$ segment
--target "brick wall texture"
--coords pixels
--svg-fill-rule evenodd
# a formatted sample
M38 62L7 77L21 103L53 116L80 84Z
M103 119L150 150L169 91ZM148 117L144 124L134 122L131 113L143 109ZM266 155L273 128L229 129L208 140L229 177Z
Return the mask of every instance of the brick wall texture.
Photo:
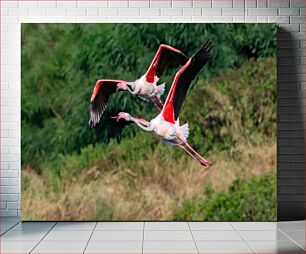
M9 216L13 217L20 216L20 179L21 175L20 136L20 91L21 87L20 80L20 56L20 24L28 22L38 23L43 22L79 22L83 23L96 22L204 22L266 23L267 22L279 24L278 35L278 82L277 86L278 92L278 140L277 161L278 220L304 219L305 213L304 203L305 199L304 134L304 99L305 67L305 0L133 0L67 1L17 1L1 0L1 143L1 217Z

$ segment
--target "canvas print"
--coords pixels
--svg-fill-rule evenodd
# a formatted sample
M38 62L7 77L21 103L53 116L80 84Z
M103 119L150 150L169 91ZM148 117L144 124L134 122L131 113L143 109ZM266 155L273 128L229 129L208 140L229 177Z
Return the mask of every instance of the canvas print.
M94 220L113 221L162 220L189 221L246 221L276 220L276 25L272 24L22 24L22 86L21 90L22 116L22 220Z

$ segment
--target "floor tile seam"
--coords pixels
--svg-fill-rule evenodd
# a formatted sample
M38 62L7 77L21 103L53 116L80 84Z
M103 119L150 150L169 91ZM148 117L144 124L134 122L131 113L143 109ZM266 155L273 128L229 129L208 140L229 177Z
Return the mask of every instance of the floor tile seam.
M277 221L274 222L269 222L270 225L275 229L277 229L277 223L276 225ZM276 222L276 223L275 224L275 222Z
M243 229L239 228L235 228L236 231L274 231L278 228L264 229L255 228L257 229L252 229L248 228L250 229L245 228Z
M143 222L142 235L142 244L141 253L143 254L144 252L144 240L145 226L145 222Z
M255 251L248 241L240 234L239 230L236 229L232 222L229 223L232 225L232 226L242 239L247 245L251 250L253 253L257 253Z
M77 240L43 240L44 243L49 242L69 242L73 243L71 242L77 242L75 243L80 242L87 242L85 243L90 242L87 240L83 239L79 239ZM89 241L91 242L95 242L97 241Z
M39 244L51 231L53 229L57 223L56 221L53 226L48 230L50 231L47 231L47 232L37 243L29 252L29 254L32 253Z
M270 229L244 229L235 228L234 224L236 223L240 223L238 222L230 222L235 229L239 231L271 231L276 229L277 228L274 223L277 221L271 221L273 222L269 221L265 222L263 221L257 222L251 221L253 222L240 222L243 223L269 223L267 224L271 225L272 228Z
M305 247L302 246L296 241L291 237L288 235L283 231L278 228L277 229L278 231L282 233L288 238L290 239L288 240L290 240L304 250L305 250ZM304 244L305 246L305 241Z
M192 233L191 227L189 223L190 222L187 222L191 235L197 251L197 253L200 253L198 246L194 237L193 232Z
M283 232L290 231L295 231L293 232L300 231L305 232L305 229L289 229L275 228Z
M95 229L98 224L98 222L96 222L94 228L93 228L89 238L82 253L84 254L89 243L92 236L95 231Z
M1 236L13 229L16 225L17 225L22 221L20 221L18 222L12 226L10 227L2 233L0 235Z

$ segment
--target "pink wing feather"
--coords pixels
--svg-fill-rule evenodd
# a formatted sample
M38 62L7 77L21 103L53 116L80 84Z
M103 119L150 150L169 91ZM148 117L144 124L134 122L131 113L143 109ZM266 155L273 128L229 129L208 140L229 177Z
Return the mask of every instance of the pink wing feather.
M186 95L191 83L196 76L203 67L209 60L211 57L211 53L212 45L208 40L185 64L176 74L173 82L167 97L166 101L162 110L162 114L165 120L173 124L177 120Z
M155 78L156 77L160 78L160 77L169 64L172 64L181 65L185 64L188 59L181 51L168 45L162 44L159 47L157 52L152 62L145 75L146 79L147 82L152 83L154 82Z
M88 124L90 128L92 128L96 126L99 122L107 106L109 98L112 94L116 92L117 84L126 81L118 80L104 79L106 80L98 80L95 85L90 101L90 119Z
M165 120L171 123L175 123L174 112L174 107L173 103L175 92L177 88L178 81L181 75L189 65L191 61L191 58L176 74L170 90L166 99L166 101L162 110L162 114Z

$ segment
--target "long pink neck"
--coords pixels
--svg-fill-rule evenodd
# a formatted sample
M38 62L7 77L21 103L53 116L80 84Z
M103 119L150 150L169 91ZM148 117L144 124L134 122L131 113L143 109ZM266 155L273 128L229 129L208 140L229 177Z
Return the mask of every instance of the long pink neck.
M131 121L135 122L138 126L139 127L144 130L150 132L148 131L153 131L153 129L146 120L139 118L131 117Z

